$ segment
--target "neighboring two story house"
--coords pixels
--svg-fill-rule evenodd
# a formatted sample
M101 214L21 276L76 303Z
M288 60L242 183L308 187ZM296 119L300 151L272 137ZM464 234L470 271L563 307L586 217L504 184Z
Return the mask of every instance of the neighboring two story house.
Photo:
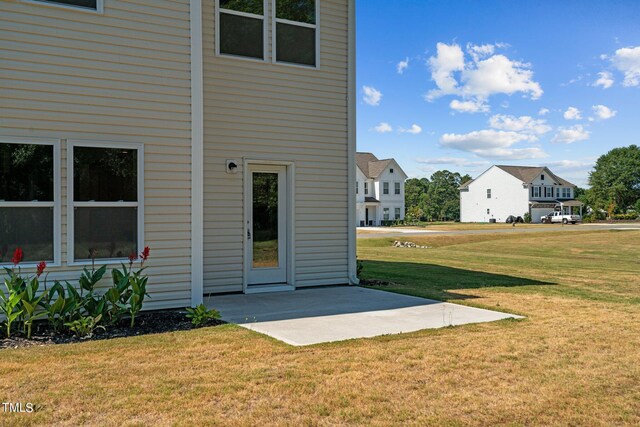
M408 177L402 169L394 159L386 159L380 160L371 153L360 152L356 154L356 226L371 226L380 225L388 221L403 220L405 216L405 181Z
M130 254L150 245L148 308L182 307L200 303L205 294L228 292L265 292L355 282L355 0L294 0L236 1L225 0L1 0L0 5L0 223L0 265L9 265L15 247L24 249L23 271L30 272L41 259L49 263L49 280L77 280L82 267L90 265L89 250L96 250L96 264L120 264Z
M531 214L532 222L540 222L541 217L555 210L561 210L568 214L582 209L582 203L574 199L576 186L555 174L546 167L531 167L494 165L475 179L464 183L460 188L461 222L489 222L493 220L503 223L509 216L522 217L527 213Z

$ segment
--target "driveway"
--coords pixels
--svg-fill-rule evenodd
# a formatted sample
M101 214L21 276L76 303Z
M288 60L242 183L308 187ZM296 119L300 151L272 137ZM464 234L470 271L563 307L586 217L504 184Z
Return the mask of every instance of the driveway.
M532 227L520 226L506 228L467 230L436 230L394 227L370 227L358 228L358 230L362 230L366 233L358 233L357 239L378 238L407 237L412 236L424 236L429 234L454 235L481 234L506 233L538 233L554 231L582 231L605 230L640 230L640 224L629 224L589 224L567 225L540 225Z
M304 289L282 293L244 294L213 296L208 304L220 311L224 320L272 337L294 346L300 346L359 338L364 338L474 323L488 322L511 318L522 318L515 315L381 291L352 286L339 286Z

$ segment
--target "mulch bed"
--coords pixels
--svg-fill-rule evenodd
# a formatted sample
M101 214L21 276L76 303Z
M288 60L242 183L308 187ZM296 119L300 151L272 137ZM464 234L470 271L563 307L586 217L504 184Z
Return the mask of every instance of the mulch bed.
M130 319L123 319L119 324L107 327L106 331L99 329L89 338L80 339L67 332L55 333L47 321L36 322L33 326L32 337L30 340L14 329L11 339L4 338L0 339L0 349L62 344L127 337L196 329L204 327L221 325L227 323L220 320L211 320L197 327L192 324L190 320L185 317L185 312L178 310L164 310L140 313L136 318L135 326L130 329Z

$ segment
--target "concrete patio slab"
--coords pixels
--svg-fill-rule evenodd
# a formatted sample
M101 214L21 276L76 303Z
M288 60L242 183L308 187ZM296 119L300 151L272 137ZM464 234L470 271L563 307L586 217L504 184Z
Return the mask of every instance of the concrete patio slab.
M364 288L351 286L342 286L296 290L292 292L212 296L206 303L219 310L224 320L272 337L294 346L300 346L358 338L363 338L474 323L488 322L510 318L522 318L515 315Z

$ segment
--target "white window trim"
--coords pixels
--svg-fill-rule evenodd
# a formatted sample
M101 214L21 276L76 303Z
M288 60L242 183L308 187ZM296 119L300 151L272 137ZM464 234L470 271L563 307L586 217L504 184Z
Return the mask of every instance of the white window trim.
M383 182L383 187L382 191L383 195L390 195L390 187L389 182Z
M60 8L80 12L96 14L104 14L104 0L97 0L96 5L96 10L84 7L51 2L43 0L21 0L21 2L35 4L44 6L49 7Z
M53 202L4 202L0 201L0 207L53 207L54 211L53 216L53 258L52 263L48 264L51 267L59 267L61 263L61 180L60 140L37 138L24 138L2 137L0 143L18 144L49 145L53 146L53 171L54 187ZM35 268L39 262L30 262L28 263L20 264L21 268ZM11 266L13 264L0 264L0 267Z
M83 260L75 261L74 256L74 207L137 207L137 222L138 232L137 241L138 251L145 247L144 237L144 144L140 143L113 142L107 141L68 140L67 143L67 262L68 266L86 266L91 265L91 260ZM137 184L138 202L74 202L74 191L73 148L77 146L97 148L110 148L133 149L137 150L137 165L138 169ZM96 259L96 262L102 265L120 264L128 258L118 258L116 259Z
M276 17L276 0L271 0L271 9L272 41L272 63L287 66L308 69L320 69L320 44L321 40L320 33L320 0L315 0L315 8L316 22L315 24L311 24L283 19ZM280 23L315 29L315 66L300 64L277 60L277 37L276 33L277 29L277 23Z
M268 0L263 0L263 15L254 14L226 9L220 7L220 0L215 0L215 52L216 56L227 58L231 58L255 62L267 62L268 38L269 34L267 26L267 12ZM220 48L220 15L221 11L228 14L250 18L259 19L263 20L263 59L225 53L221 53Z
M394 195L401 195L402 190L401 183L399 182L394 182ZM397 193L396 191L397 189Z

